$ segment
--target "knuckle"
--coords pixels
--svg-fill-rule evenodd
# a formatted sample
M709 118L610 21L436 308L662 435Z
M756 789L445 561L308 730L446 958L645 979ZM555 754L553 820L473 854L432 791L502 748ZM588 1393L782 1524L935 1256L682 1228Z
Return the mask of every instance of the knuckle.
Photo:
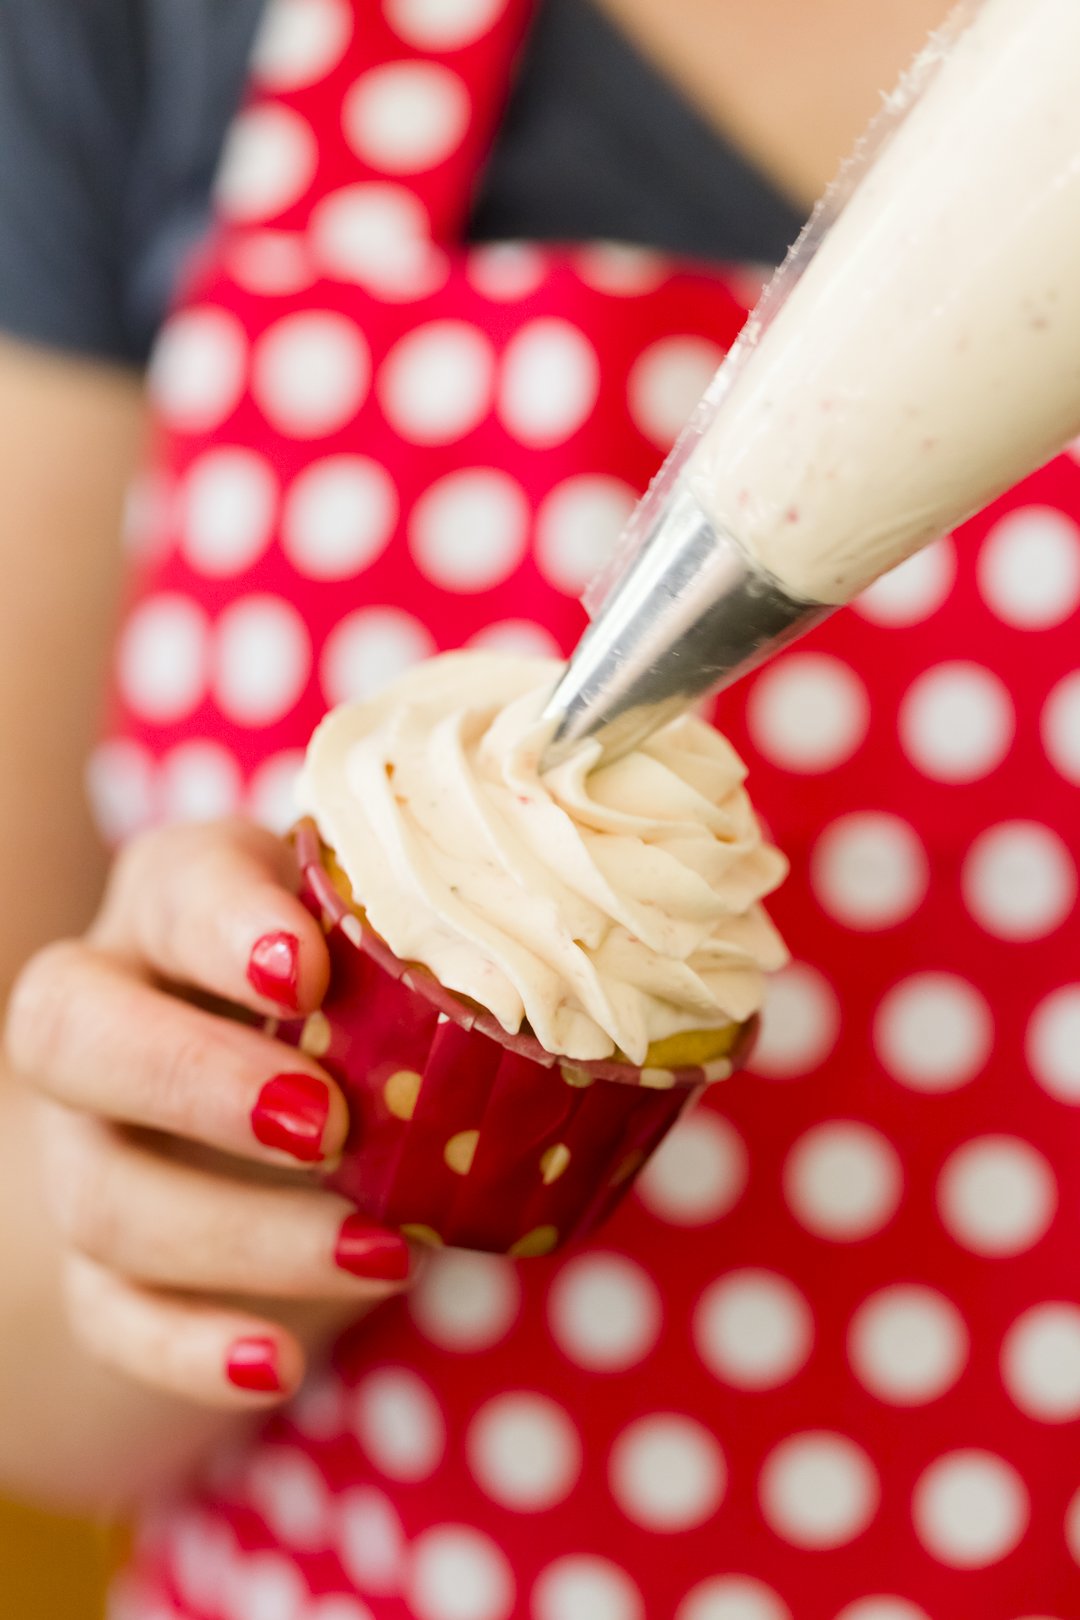
M64 1044L75 1004L73 986L86 961L86 948L80 941L67 940L54 943L41 950L24 965L11 990L4 1033L5 1054L16 1071L29 1078L48 1072L57 1051Z
M136 836L123 845L113 860L98 925L100 931L107 932L111 926L123 920L129 912L134 901L160 867L173 828L155 828Z

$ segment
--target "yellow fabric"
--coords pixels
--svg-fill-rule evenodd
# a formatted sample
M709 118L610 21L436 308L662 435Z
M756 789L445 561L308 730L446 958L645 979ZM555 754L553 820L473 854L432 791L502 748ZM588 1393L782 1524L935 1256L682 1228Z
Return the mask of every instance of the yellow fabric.
M117 1538L110 1529L47 1517L22 1507L0 1503L0 1615L21 1620L103 1620L105 1584L116 1554Z

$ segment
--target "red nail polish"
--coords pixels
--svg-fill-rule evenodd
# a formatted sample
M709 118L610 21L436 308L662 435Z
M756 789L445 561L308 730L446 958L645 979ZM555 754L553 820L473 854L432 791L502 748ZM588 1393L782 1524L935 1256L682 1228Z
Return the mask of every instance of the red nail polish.
M270 1337L249 1337L235 1341L230 1349L226 1364L227 1379L236 1387L254 1393L282 1393L283 1386L277 1365L277 1344Z
M326 1083L305 1073L283 1073L274 1077L263 1087L251 1116L254 1135L262 1145L285 1152L304 1164L318 1163L325 1157L322 1145L330 1107L330 1095Z
M248 980L258 993L290 1011L297 1011L299 1006L299 939L295 935L281 931L267 934L257 941L252 951L247 970Z
M410 1272L411 1258L408 1244L400 1235L370 1223L360 1214L346 1217L339 1232L335 1249L335 1260L338 1267L359 1278L384 1281L404 1281Z

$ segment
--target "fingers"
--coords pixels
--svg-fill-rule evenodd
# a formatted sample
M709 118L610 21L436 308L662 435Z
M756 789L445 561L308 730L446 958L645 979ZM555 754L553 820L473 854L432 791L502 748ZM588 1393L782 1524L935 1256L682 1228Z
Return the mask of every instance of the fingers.
M225 1409L272 1407L291 1397L299 1387L305 1372L305 1355L296 1337L284 1327L247 1312L153 1292L123 1278L84 1256L72 1255L65 1263L64 1288L69 1314L80 1342L98 1359L138 1381L183 1398Z
M161 1288L283 1299L378 1303L404 1288L411 1272L411 1252L405 1239L364 1219L345 1201L321 1189L246 1182L169 1159L83 1117L51 1109L43 1150L50 1211L67 1246L135 1283Z
M209 825L166 828L134 841L117 860L104 908L90 938L99 947L146 964L165 981L188 984L261 1012L307 1012L316 1009L325 993L329 969L325 941L319 926L296 897L296 863L287 845L267 831L239 821Z
M215 1017L146 985L109 958L76 943L64 943L39 954L17 982L9 1010L6 1046L13 1066L48 1096L73 1108L187 1138L227 1152L272 1163L315 1164L338 1157L348 1130L347 1108L339 1089L311 1059L242 1024Z

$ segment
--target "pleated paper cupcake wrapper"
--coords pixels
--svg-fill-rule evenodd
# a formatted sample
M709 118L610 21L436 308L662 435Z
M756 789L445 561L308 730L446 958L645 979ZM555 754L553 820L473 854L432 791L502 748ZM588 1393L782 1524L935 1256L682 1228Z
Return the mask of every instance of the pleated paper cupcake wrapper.
M302 874L301 898L326 932L331 960L331 986L322 1008L304 1023L284 1023L279 1034L318 1059L344 1089L352 1122L343 1158L326 1181L371 1217L426 1242L523 1256L545 1254L596 1227L614 1209L684 1108L707 1084L730 1074L752 1043L753 1026L743 1028L730 1056L704 1068L642 1069L614 1062L574 1063L548 1054L531 1035L508 1035L490 1015L456 998L423 970L401 963L342 898L326 868L315 824L303 821L293 834Z

